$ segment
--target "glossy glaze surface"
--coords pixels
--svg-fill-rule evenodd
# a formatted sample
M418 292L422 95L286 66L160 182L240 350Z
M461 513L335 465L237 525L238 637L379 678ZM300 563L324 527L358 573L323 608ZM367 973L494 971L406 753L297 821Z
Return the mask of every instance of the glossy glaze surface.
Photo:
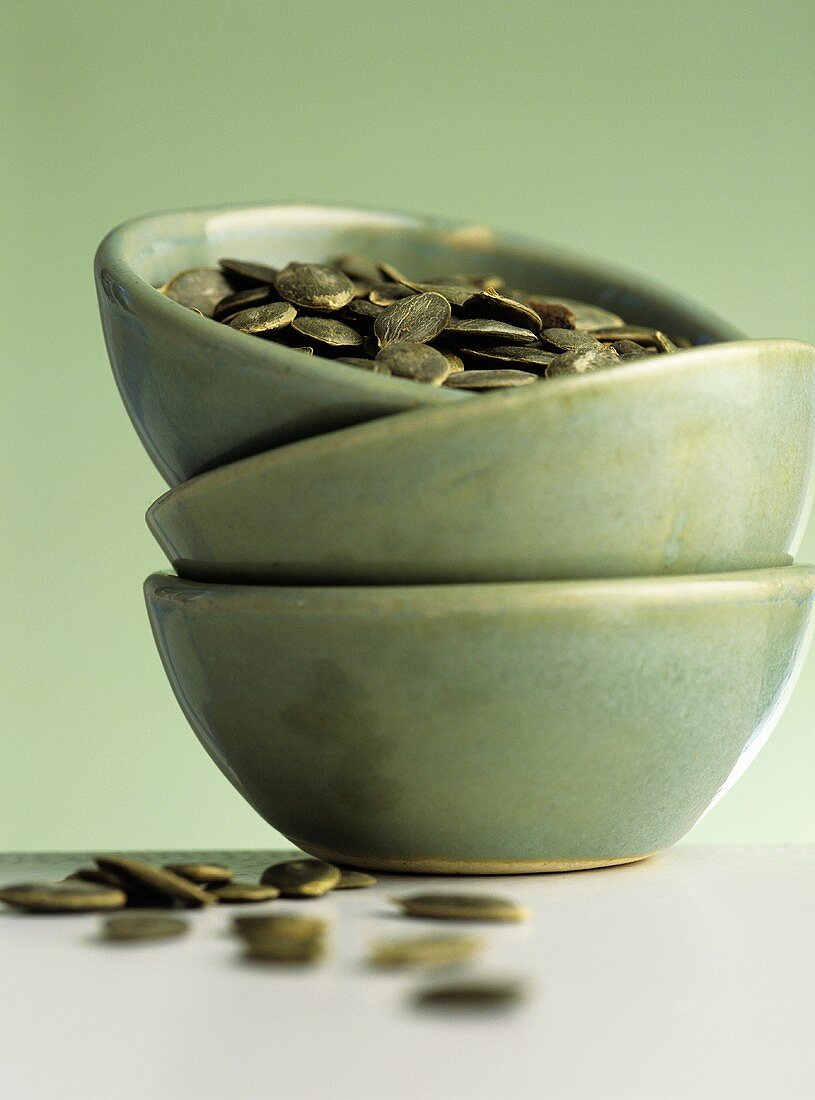
M139 218L115 229L100 245L94 266L105 341L120 393L143 444L170 486L206 469L298 439L416 407L447 406L473 400L473 395L370 373L348 365L325 361L236 332L190 312L154 290L176 271L192 266L213 265L219 257L251 258L277 265L293 260L321 261L343 251L358 250L392 262L417 278L458 270L484 270L503 275L523 288L596 302L624 315L632 323L649 324L686 337L699 344L740 338L740 333L706 311L639 278L525 239L489 229L397 214L318 206L261 205L174 212Z
M146 598L156 641L174 692L199 739L223 772L271 824L307 847L345 852L349 862L364 866L383 860L441 862L449 873L479 863L522 871L549 861L600 862L629 858L669 846L685 834L759 749L772 727L800 669L809 636L815 568L785 568L712 576L522 584L344 588L314 588L208 585L157 574L146 581Z

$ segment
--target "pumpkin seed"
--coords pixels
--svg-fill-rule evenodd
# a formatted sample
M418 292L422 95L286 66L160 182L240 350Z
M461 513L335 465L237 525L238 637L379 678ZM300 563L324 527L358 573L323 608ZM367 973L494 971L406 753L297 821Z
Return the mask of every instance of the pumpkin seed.
M215 903L218 899L194 883L173 872L141 860L124 857L105 856L94 858L97 864L103 871L111 871L122 879L129 893L131 886L146 900L152 899L155 905L172 905L177 901L188 907L199 907Z
M372 303L384 307L388 307L403 299L413 297L415 293L413 289L403 284L395 283L380 283L371 288L369 292L369 299Z
M222 270L235 285L252 287L257 286L267 286L272 283L278 273L277 269L261 263L231 259L219 259L219 265Z
M396 904L400 906L406 915L436 919L476 920L491 921L522 921L528 917L529 912L527 908L501 896L453 892L408 895L390 899Z
M221 865L208 863L185 863L179 864L164 865L164 869L198 885L207 886L222 885L232 881L234 877L234 870Z
M233 929L245 940L256 940L264 938L277 939L285 938L306 939L322 936L327 932L329 925L327 919L316 917L305 917L286 915L265 915L257 915L236 917L233 922Z
M537 342L536 334L528 328L523 328L500 321L487 318L467 318L450 320L443 330L443 336L460 346L464 346L470 341L512 344L525 344Z
M197 310L207 317L212 317L215 308L222 299L232 293L234 288L221 270L215 268L193 268L180 271L159 289L165 296L186 307Z
M569 351L555 357L546 368L546 378L564 375L581 374L618 365L621 361L615 350L601 347L597 349L592 347Z
M328 317L310 316L300 314L292 322L292 328L311 339L331 347L345 347L362 346L362 337L358 331L338 320Z
M238 313L231 317L227 323L231 327L248 334L257 335L264 335L286 327L297 317L297 311L287 302L273 302L268 304L249 308Z
M374 876L358 870L350 869L341 869L341 879L333 889L353 889L369 887L376 884L377 880Z
M280 890L275 886L235 881L209 888L211 892L220 903L227 904L253 903L267 901L276 898L280 895Z
M104 922L102 932L106 939L122 942L139 941L172 938L186 933L189 929L189 923L183 919L163 916L131 915L123 915L109 918Z
M478 978L462 980L433 985L420 990L416 995L416 1003L423 1008L448 1008L472 1010L488 1010L508 1006L520 1002L524 996L524 986L516 980L502 980Z
M285 861L272 865L264 871L261 877L261 884L276 886L285 897L320 897L336 886L341 876L339 869L333 865L316 859L297 859Z
M213 319L220 321L226 321L236 314L250 307L264 305L276 299L277 295L272 287L264 286L253 286L228 295L219 301L213 312Z
M252 960L265 962L308 963L319 961L327 953L324 939L320 937L300 939L283 936L278 938L269 937L245 941L245 957Z
M374 333L381 348L391 344L404 341L427 342L438 336L450 321L451 315L451 307L449 301L440 294L432 293L418 293L383 309L374 320Z
M386 364L373 359L365 359L357 357L341 357L336 361L346 363L375 373L387 375L391 375L391 370Z
M592 348L598 350L602 347L600 342L588 333L566 328L549 328L544 330L541 335L542 342L546 345L559 351L565 351L582 350Z
M273 285L281 297L297 306L320 311L335 311L346 305L353 299L355 291L354 284L342 271L325 265L313 264L290 263L275 277Z
M484 942L481 938L462 936L425 936L406 939L393 939L376 942L371 948L369 958L372 965L382 967L440 966L447 966L470 960L483 950Z
M67 880L62 882L34 884L25 883L8 885L0 889L0 901L10 906L31 912L50 913L87 912L123 908L127 902L127 897L123 890L106 884Z
M492 290L485 290L470 297L463 306L462 312L465 317L488 318L504 322L510 325L525 329L530 329L536 336L540 336L542 324L540 317L533 308L518 300L502 296Z
M447 387L460 389L477 390L502 389L526 385L539 381L539 376L528 372L512 369L479 369L475 370L467 370L457 373L451 373L444 383Z
M648 357L649 351L638 343L626 339L624 340L614 341L610 345L618 354L623 359L632 359Z
M441 352L424 344L410 341L402 341L386 345L377 355L377 362L386 366L393 375L440 386L452 371L450 365ZM461 377L461 373L454 376Z
M533 367L539 367L541 374L554 357L555 353L541 348L529 345L508 345L493 347L461 349L463 355L467 357L468 361L475 360L491 366L498 362L510 363Z
M541 318L542 328L554 327L565 328L576 328L576 316L566 305L561 302L532 297L527 300L529 304Z
M346 308L347 312L355 317L359 317L374 320L384 307L364 298L351 301Z

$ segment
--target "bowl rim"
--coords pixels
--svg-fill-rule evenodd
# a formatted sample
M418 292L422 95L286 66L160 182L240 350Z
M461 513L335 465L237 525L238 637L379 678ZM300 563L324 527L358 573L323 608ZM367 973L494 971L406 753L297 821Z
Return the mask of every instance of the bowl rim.
M321 356L310 356L278 344L246 339L244 334L201 317L163 295L135 269L142 256L170 250L185 239L214 240L211 223L228 228L230 220L255 217L259 224L280 223L390 227L407 231L435 233L453 243L471 241L539 261L543 254L556 264L566 264L585 276L601 279L624 291L660 299L672 308L693 315L699 325L719 335L707 345L744 339L744 333L691 299L621 266L592 260L587 256L525 235L489 226L431 216L358 207L299 203L264 203L260 202L174 209L147 214L129 220L112 229L99 244L93 261L97 286L102 287L102 271L110 271L127 294L139 300L140 310L186 330L191 339L213 351L231 348L244 371L265 374L274 368L325 385L326 376ZM333 360L330 378L364 395L417 397L417 382L365 371ZM484 395L441 387L423 386L421 405L445 404ZM164 242L154 234L157 228L165 232Z
M482 583L324 586L231 584L187 580L165 570L152 573L144 582L145 599L150 607L163 603L191 608L243 612L325 617L329 615L356 617L404 612L439 618L450 614L495 613L590 609L599 615L629 608L763 603L784 600L812 602L815 597L815 565L791 564L725 573L539 581L517 581Z
M680 373L705 377L712 367L736 373L751 365L766 364L769 372L776 372L783 367L794 369L815 369L815 346L794 339L767 338L701 346L666 356L657 356L635 361L620 368L546 380L543 385L485 395L484 399L461 406L434 408L421 407L404 411L395 417L383 417L297 440L204 471L167 490L150 505L145 518L152 531L154 518L168 505L180 503L213 485L227 483L236 476L250 478L268 468L300 461L317 461L325 455L336 453L336 449L362 449L409 435L442 430L452 420L487 419L513 408L520 415L528 415L531 406L553 404L583 390L599 396L610 390L635 386L643 379L671 378Z

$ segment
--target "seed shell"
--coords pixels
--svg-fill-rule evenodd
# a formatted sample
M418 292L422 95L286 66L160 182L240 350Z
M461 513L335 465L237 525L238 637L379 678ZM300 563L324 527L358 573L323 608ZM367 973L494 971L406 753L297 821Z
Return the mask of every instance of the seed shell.
M420 1007L427 1008L434 1007L473 1010L487 1010L505 1007L518 1003L524 998L524 986L516 980L502 980L473 978L458 981L432 985L421 990L416 995L416 1002Z
M324 939L320 937L300 939L283 936L278 938L268 937L245 941L245 957L252 960L265 962L308 963L319 961L327 953Z
M393 375L433 385L441 385L451 373L451 367L444 355L439 351L425 344L408 341L401 341L387 345L378 353L376 362L386 366Z
M431 341L442 332L450 321L451 315L451 307L449 301L440 294L432 293L417 293L382 310L374 321L374 331L380 347L384 348L390 344L406 341L425 342Z
M247 334L258 335L264 335L286 327L297 318L297 311L289 303L276 301L271 303L245 309L231 317L228 322L229 326Z
M173 872L141 860L124 857L106 856L96 858L96 863L102 870L111 871L122 879L129 893L131 885L143 894L145 900L154 899L153 904L160 905L171 905L177 901L188 907L199 907L215 903L217 899L199 886Z
M335 866L317 859L297 859L285 861L272 865L264 871L261 877L261 884L276 886L285 897L320 897L336 886L342 876L340 870Z
M413 297L416 292L411 288L401 283L381 283L372 287L369 292L369 300L374 304L384 307L388 307L401 300Z
M185 863L179 864L164 865L164 869L196 884L206 886L222 885L232 881L235 872L230 868L218 864L204 863Z
M209 892L215 896L221 904L237 904L263 902L277 898L280 894L280 890L274 886L248 882L233 881L219 886L211 887Z
M610 346L615 350L622 359L635 359L649 356L649 350L643 347L639 343L626 339L612 342Z
M219 259L219 266L226 274L229 279L239 286L262 286L271 284L278 274L277 269L261 263L231 259Z
M463 892L407 895L391 899L395 904L400 906L406 915L435 919L475 920L490 921L523 921L529 916L529 909L501 896L464 893Z
M256 940L264 938L279 939L283 938L308 939L325 935L329 926L327 919L316 917L305 917L286 915L264 915L243 916L234 918L233 927L237 934L246 940Z
M264 305L276 299L277 295L272 287L264 286L252 286L229 295L219 301L213 312L213 318L218 321L224 321L244 310L254 306Z
M387 365L374 359L368 359L357 357L341 357L336 361L341 362L376 373L386 375L390 375L391 371Z
M555 357L546 368L546 378L565 375L582 374L604 368L616 366L621 362L619 355L612 349L601 347L597 349L591 347L569 351Z
M462 312L465 317L488 318L504 322L508 324L533 331L536 336L540 336L542 325L541 318L533 308L516 299L499 295L494 291L482 291L469 298L463 306Z
M328 346L337 347L348 347L361 346L363 339L357 330L338 320L328 317L310 316L301 314L292 321L292 328L311 339Z
M373 966L381 967L447 966L470 960L480 953L484 947L484 942L481 938L462 936L424 936L380 941L373 944L370 951L369 960Z
M81 881L66 880L62 882L33 884L25 883L8 885L0 889L0 901L10 906L31 912L44 913L64 913L97 911L123 908L128 901L124 891L113 886Z
M277 274L273 285L281 297L298 306L319 311L335 311L346 305L354 298L355 290L353 282L341 271L328 265L291 263Z
M159 289L167 297L186 307L200 311L205 317L212 317L215 308L222 299L232 293L234 289L222 271L216 268L191 268L177 273Z
M554 352L530 345L507 345L493 347L460 349L462 354L466 356L469 362L474 360L479 365L490 366L494 367L498 362L517 364L524 367L537 367L541 369L537 373L542 373L545 368L555 356Z
M561 351L567 351L582 350L592 348L598 351L601 346L599 341L586 332L565 328L549 328L544 330L541 335L542 342L552 348Z
M536 334L530 329L487 318L466 318L452 320L444 327L443 334L445 338L453 341L460 346L466 345L468 341L486 342L494 344L525 344L537 342Z
M515 369L475 369L450 374L444 383L447 387L460 389L475 390L503 389L527 385L539 381L539 375Z
M104 922L102 933L106 939L122 942L129 942L172 938L185 934L189 929L189 923L184 919L162 916L123 915L110 918Z
M334 888L339 890L363 888L373 886L378 881L375 877L367 873L352 869L341 869L341 879Z

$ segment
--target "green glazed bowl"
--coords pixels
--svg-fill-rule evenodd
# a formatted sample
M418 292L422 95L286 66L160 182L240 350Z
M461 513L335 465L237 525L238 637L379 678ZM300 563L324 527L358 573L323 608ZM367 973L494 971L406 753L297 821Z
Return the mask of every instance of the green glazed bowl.
M440 873L500 873L584 868L637 860L680 839L752 759L774 724L800 670L809 638L815 567L791 567L707 576L483 585L317 588L210 585L157 574L146 580L146 597L155 638L176 697L201 742L224 773L268 822L309 853L360 867Z
M464 269L506 275L513 285L594 302L621 313L629 322L648 324L688 338L695 344L738 339L741 333L692 304L634 277L526 240L489 229L401 215L331 207L270 205L173 212L140 218L116 229L100 244L95 261L95 275L104 335L120 393L143 444L168 483L174 485L202 471L295 440L420 406L445 407L489 398L371 373L349 365L328 361L236 332L183 308L153 289L183 267L216 264L218 257L251 258L278 265L293 259L316 262L353 249L393 262L417 278Z
M779 565L796 551L809 511L815 443L815 348L792 341L768 340L714 345L586 376L555 379L529 389L445 408L418 410L286 446L206 473L163 495L148 512L148 524L178 573L194 579L240 582L365 583L482 582L717 572Z

